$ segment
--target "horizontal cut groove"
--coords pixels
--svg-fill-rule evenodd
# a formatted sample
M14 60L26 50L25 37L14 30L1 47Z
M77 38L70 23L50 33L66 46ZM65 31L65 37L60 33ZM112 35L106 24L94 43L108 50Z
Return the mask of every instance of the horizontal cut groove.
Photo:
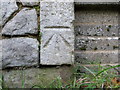
M118 25L118 23L115 24L111 23L101 23L99 22L91 23L92 22L88 23L80 22L76 22L75 21L74 26L87 25L100 25L98 24L105 25Z
M92 51L94 50L88 51L84 51L76 50L75 53L118 53L120 51L118 50L112 50L106 51L107 50L102 50Z
M47 27L43 27L46 28L71 28L67 26L45 26Z
M78 64L76 65L85 66L97 66L99 65L93 64ZM102 66L107 66L108 65L112 66L119 65L119 63L115 64L99 64Z
M42 31L53 31L57 32L62 31L71 31L70 27L69 29L67 28L46 28Z
M117 40L120 38L118 37L99 37L95 36L97 37L89 36L76 36L76 38L83 39L89 39L98 40L102 40L100 39L105 40L106 39L110 40L114 39Z

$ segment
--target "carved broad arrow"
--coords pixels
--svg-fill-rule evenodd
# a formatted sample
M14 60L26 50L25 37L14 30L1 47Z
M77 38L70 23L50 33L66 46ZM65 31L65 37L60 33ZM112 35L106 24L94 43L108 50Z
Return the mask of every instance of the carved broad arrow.
M74 58L73 51L74 53L74 29L73 25L74 17L74 4L73 0L70 1L72 2L58 2L61 0L56 0L53 2L49 2L49 0L47 0L40 3L40 29L42 34L41 41L40 64L45 65L56 65L69 64L73 64Z
M43 33L44 35L42 36L41 51L41 64L46 65L55 65L68 64L72 64L73 62L73 52L74 44L73 40L74 42L73 38L74 40L73 32L71 32L71 29L55 29L49 30L51 29L46 29L46 31L45 29Z

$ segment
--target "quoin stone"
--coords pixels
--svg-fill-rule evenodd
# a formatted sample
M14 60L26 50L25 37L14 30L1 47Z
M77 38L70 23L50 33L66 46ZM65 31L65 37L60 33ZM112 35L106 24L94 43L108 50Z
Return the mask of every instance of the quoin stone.
M43 2L45 1L41 2L40 7L41 8L40 15L41 16L40 21L41 31L42 35L41 40L41 55L40 64L45 65L56 65L69 64L73 64L74 60L74 29L73 25L74 15L74 3L72 2L57 2L59 1L53 2Z

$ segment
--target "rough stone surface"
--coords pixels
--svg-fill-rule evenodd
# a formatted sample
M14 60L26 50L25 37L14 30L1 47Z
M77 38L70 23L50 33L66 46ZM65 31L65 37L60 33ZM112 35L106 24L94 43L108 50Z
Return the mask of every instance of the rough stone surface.
M88 10L83 8L83 10L77 10L75 13L76 20L75 23L77 25L82 25L80 24L87 25L118 25L118 17L119 17L117 9L115 10L106 10L108 9L102 10L98 10L97 8L93 8L93 10Z
M68 64L72 64L73 62L73 58L74 54L73 56L74 48L74 32L71 31L71 29L44 29L44 32L42 32L41 49L41 64L48 65L55 65Z
M75 35L78 36L109 36L107 37L114 36L119 36L119 26L117 25L78 25L80 26L75 26Z
M86 0L75 0L76 4L80 4L82 2L90 3L91 5L91 3L95 4L98 3L99 4L103 3L107 4L112 3L119 2L120 0L88 0L90 1Z
M106 5L103 5L102 10L99 6L95 5L83 5L79 7L76 7L75 18L76 16L75 25L75 37L76 35L75 42L75 62L77 62L81 64L100 63L98 62L105 64L117 64L119 63L118 58L118 53L119 45L118 41L119 31L118 32L119 28L118 22L119 14L118 9L112 8Z
M41 21L41 28L46 27L58 27L56 26L61 27L59 26L64 27L71 27L73 24L72 23L74 19L74 4L71 2L66 2L68 3L62 2L41 2L40 7L41 13L40 11L41 18L40 23Z
M20 38L4 39L2 41L2 68L12 67L19 66L34 66L38 64L38 41L35 39L30 38L26 38L22 37L24 38Z
M5 35L20 35L33 34L37 34L38 31L37 18L36 10L34 9L25 8L23 9L11 20L6 24L2 31L2 34Z
M72 67L69 67L66 66L58 68L54 67L42 68L43 69L38 68L34 68L23 70L17 70L3 71L4 78L5 84L6 87L13 88L22 88L22 81L24 80L25 83L24 84L25 88L30 88L35 85L43 87L47 86L49 89L49 84L50 84L55 80L58 78L60 78L60 79L64 84L68 84L66 83L69 82L72 75ZM56 85L56 83L53 84Z
M0 14L0 34L2 30L2 13L1 13ZM1 7L2 8L0 4L0 13L1 11ZM0 1L0 3L1 3L1 2Z
M2 40L0 40L0 69L2 69Z
M87 52L76 52L75 55L75 61L81 64L84 64L97 63L95 64L99 63L108 64L112 64L119 63L118 58L119 60L118 55L118 50L116 51L108 51L104 52L106 51L99 52L101 51L96 52L98 51L94 52L93 51L89 52L85 51Z
M88 37L79 37L81 38L76 38L75 43L76 46L75 47L76 50L81 50L79 51L83 50L81 51L88 50L118 50L119 46L118 42L118 38L116 37L117 38L112 38L108 37L110 38L105 38L91 37L92 38Z
M1 26L6 22L13 12L15 12L18 8L17 3L16 5L16 0L1 0L0 3L0 8L1 6L0 11L1 14L0 14L2 18L0 20L0 26Z
M74 6L73 2L41 2L40 7L40 17L41 15L40 22L42 35L41 40L41 62L39 62L43 65L56 65L69 64L73 64L74 60L74 54L73 56L74 48L74 32L73 23L72 23L74 19Z
M24 6L34 6L39 5L39 1L41 0L20 0Z

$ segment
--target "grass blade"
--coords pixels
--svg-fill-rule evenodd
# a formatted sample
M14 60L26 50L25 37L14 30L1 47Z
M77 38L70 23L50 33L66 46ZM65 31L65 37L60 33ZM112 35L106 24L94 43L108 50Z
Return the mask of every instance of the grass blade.
M90 72L93 76L96 76L93 71L92 71L88 68L85 66L83 66L86 70Z
M106 71L113 68L120 67L120 65L115 65L117 66L112 66L104 69L104 70L98 72L96 75L97 76Z

